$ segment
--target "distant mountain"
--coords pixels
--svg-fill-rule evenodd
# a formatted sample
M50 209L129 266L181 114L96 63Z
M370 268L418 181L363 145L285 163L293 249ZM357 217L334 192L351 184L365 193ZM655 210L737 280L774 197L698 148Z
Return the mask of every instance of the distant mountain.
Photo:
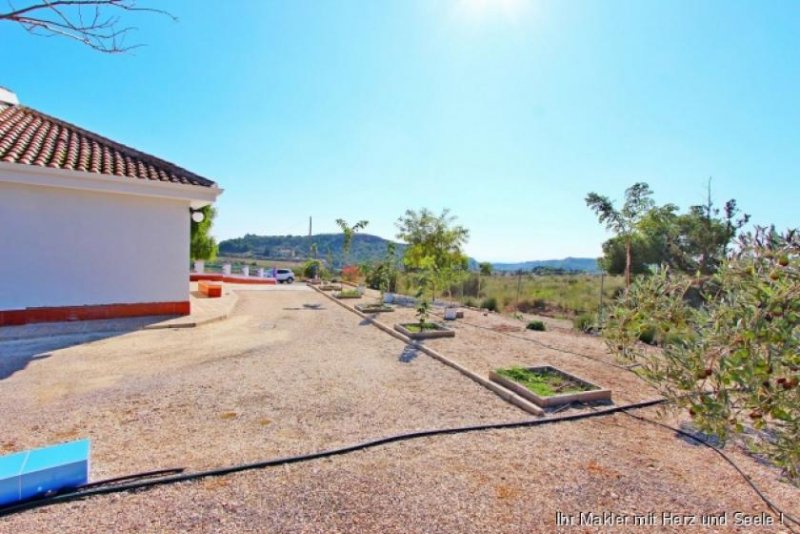
M310 247L313 242L317 247L317 258L333 262L334 266L341 267L344 260L342 251L343 234L318 234L311 237L291 235L279 236L262 236L251 234L238 238L224 240L219 243L220 255L257 259L290 260L305 261L310 255ZM591 258L566 258L561 260L530 261L518 263L493 263L494 271L509 271L543 269L570 271L599 272L596 260ZM351 244L349 263L354 264L379 261L385 257L387 246L391 241L371 234L356 233ZM401 258L406 246L402 243L395 243L397 258ZM469 257L469 269L477 270L479 262Z
M322 260L332 261L335 266L340 267L344 261L342 249L343 243L343 234L318 234L311 237L287 235L283 236L263 236L248 234L240 238L224 240L219 243L220 255L264 259L287 260L305 260L310 256L311 244L316 244L317 250L316 257ZM352 264L381 260L385 256L389 240L369 234L357 233L352 240L348 261ZM396 254L399 259L405 250L405 244L396 243Z
M567 271L596 272L600 271L596 258L578 258L568 257L563 259L529 261L517 263L492 263L494 271L515 271L520 270L529 271L537 269L558 269Z

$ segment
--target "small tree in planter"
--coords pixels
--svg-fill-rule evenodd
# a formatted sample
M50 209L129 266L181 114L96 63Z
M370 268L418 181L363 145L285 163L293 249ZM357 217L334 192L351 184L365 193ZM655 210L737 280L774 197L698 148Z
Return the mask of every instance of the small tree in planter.
M343 219L341 218L336 219L336 223L341 229L343 233L343 243L342 247L343 257L343 264L347 265L349 257L349 253L354 235L360 230L366 227L368 224L368 220L361 220L351 226Z
M432 327L432 323L428 322L431 308L430 301L423 296L417 300L416 315L418 319L419 327L420 331L423 331ZM420 297L423 291L420 291L417 296Z
M429 321L431 310L431 302L427 297L427 289L431 287L434 274L432 266L432 260L428 260L423 262L425 268L417 274L418 283L416 315L418 319L417 323L398 324L394 326L396 330L414 339L420 339L440 337L453 337L456 332L443 326Z
M430 302L425 295L425 292L430 282L430 274L427 272L420 277L420 285L416 295L417 304L416 311L416 315L419 321L419 327L420 331L424 331L429 324L428 319L430 315L431 307Z

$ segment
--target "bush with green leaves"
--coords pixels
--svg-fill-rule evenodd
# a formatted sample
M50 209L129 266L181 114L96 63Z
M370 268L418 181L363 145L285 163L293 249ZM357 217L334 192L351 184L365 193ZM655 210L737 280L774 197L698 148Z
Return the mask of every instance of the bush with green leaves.
M626 362L641 364L641 374L677 407L687 410L697 428L722 440L738 435L755 451L769 458L797 482L800 477L800 230L790 230L783 234L761 228L742 236L734 253L722 263L718 271L710 277L696 278L664 270L651 276L639 279L612 309L604 332L609 348ZM662 351L646 347L638 339L649 330Z
M594 329L595 325L595 319L594 315L585 313L577 316L573 319L573 327L578 330L585 333L589 333Z
M545 324L540 320L535 320L528 322L528 323L526 327L528 330L539 331L545 331Z
M313 278L318 276L323 279L327 274L321 261L319 260L308 260L303 264L302 269L302 275L306 278Z
M481 303L481 308L491 311L498 311L498 306L497 299L494 297L489 297L484 299Z
M393 293L397 291L398 275L396 252L396 244L388 242L386 252L383 261L374 265L367 271L365 271L365 279L367 287L381 291L381 301L384 294L388 292Z
M197 223L192 217L190 220L190 255L192 260L201 260L212 261L217 257L218 251L218 247L214 238L209 234L216 214L216 209L210 205L204 207L199 210L203 215L203 220Z

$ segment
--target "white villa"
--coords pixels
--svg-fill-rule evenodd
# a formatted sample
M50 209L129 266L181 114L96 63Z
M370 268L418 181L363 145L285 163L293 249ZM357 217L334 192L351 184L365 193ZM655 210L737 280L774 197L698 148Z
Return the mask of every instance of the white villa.
M189 251L191 210L213 203L222 191L214 182L180 167L19 104L15 94L0 87L0 289L0 326L38 322L95 319L144 315L189 314Z

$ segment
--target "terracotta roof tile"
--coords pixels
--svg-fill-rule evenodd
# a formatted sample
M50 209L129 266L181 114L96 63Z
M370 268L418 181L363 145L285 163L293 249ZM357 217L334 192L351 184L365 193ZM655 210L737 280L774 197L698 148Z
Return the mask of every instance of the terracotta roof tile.
M115 176L210 187L215 185L213 181L206 179L178 166L108 139L30 108L18 105L0 106L0 161L21 164L105 174Z

